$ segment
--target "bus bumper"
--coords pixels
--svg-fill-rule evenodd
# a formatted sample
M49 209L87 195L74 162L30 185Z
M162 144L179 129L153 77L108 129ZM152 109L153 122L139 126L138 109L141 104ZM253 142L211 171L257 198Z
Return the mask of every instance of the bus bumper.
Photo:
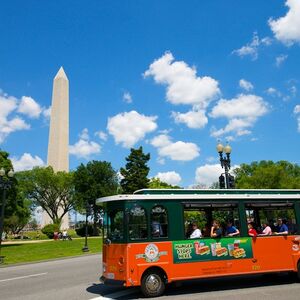
M126 281L122 280L109 279L104 276L102 276L99 278L100 282L104 283L105 285L116 286L122 287L125 286L125 282Z

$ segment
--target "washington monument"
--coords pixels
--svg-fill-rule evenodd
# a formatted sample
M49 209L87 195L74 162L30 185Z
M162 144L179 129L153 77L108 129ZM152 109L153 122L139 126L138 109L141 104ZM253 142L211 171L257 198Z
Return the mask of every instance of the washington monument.
M69 82L62 66L54 78L53 83L52 102L51 109L50 126L48 146L47 166L52 166L55 172L60 171L69 171L69 149L68 151L69 143ZM51 219L45 211L43 214L42 226L51 223ZM63 219L61 225L62 229L69 227L68 214L66 214Z

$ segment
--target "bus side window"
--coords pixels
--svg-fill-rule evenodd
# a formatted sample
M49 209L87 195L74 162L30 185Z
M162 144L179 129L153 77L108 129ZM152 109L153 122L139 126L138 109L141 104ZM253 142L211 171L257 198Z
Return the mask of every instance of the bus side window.
M128 228L129 232L129 237L131 240L135 240L146 239L147 237L147 222L146 213L145 209L141 206L135 206L130 209L129 216Z
M263 203L265 202L257 203L250 203L246 204L246 211L247 221L255 224L258 236L264 236L269 235L280 234L281 228L280 219L286 224L288 234L296 234L297 232L295 213L293 203L281 202L270 202Z
M151 213L151 234L152 238L156 239L157 238L164 238L168 237L168 221L167 210L162 206L156 206L152 208Z

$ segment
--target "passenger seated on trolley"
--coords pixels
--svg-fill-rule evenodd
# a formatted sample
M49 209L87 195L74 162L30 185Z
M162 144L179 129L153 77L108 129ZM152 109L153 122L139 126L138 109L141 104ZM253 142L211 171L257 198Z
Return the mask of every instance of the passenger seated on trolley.
M284 219L279 218L277 222L278 226L278 232L275 232L275 234L280 235L287 235L288 233L288 228L286 224L286 220Z
M216 238L220 238L222 235L222 228L220 226L220 222L218 220L214 220L213 223L212 227L211 228L211 237Z
M268 223L269 222L264 222L262 225L263 230L262 231L259 235L258 233L258 236L263 236L272 235L272 230Z
M193 239L197 238L201 238L202 236L201 230L198 227L196 222L193 222L192 225L192 229L193 229L192 233L191 233L189 238Z
M233 227L233 222L229 220L227 223L226 232L226 236L236 236L240 234L239 230L234 226Z
M258 236L257 235L257 232L255 228L255 224L254 222L250 222L249 224L248 222L248 235L254 237Z
M163 232L162 227L160 223L161 222L159 222L155 220L153 220L151 226L152 224L152 237L159 237L163 236Z

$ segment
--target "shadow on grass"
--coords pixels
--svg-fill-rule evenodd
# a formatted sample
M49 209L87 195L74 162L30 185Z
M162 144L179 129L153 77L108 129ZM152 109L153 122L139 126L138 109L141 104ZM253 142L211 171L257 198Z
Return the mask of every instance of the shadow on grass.
M1 248L15 247L17 246L21 246L24 244L12 244L4 245L6 244L3 245L2 243Z

